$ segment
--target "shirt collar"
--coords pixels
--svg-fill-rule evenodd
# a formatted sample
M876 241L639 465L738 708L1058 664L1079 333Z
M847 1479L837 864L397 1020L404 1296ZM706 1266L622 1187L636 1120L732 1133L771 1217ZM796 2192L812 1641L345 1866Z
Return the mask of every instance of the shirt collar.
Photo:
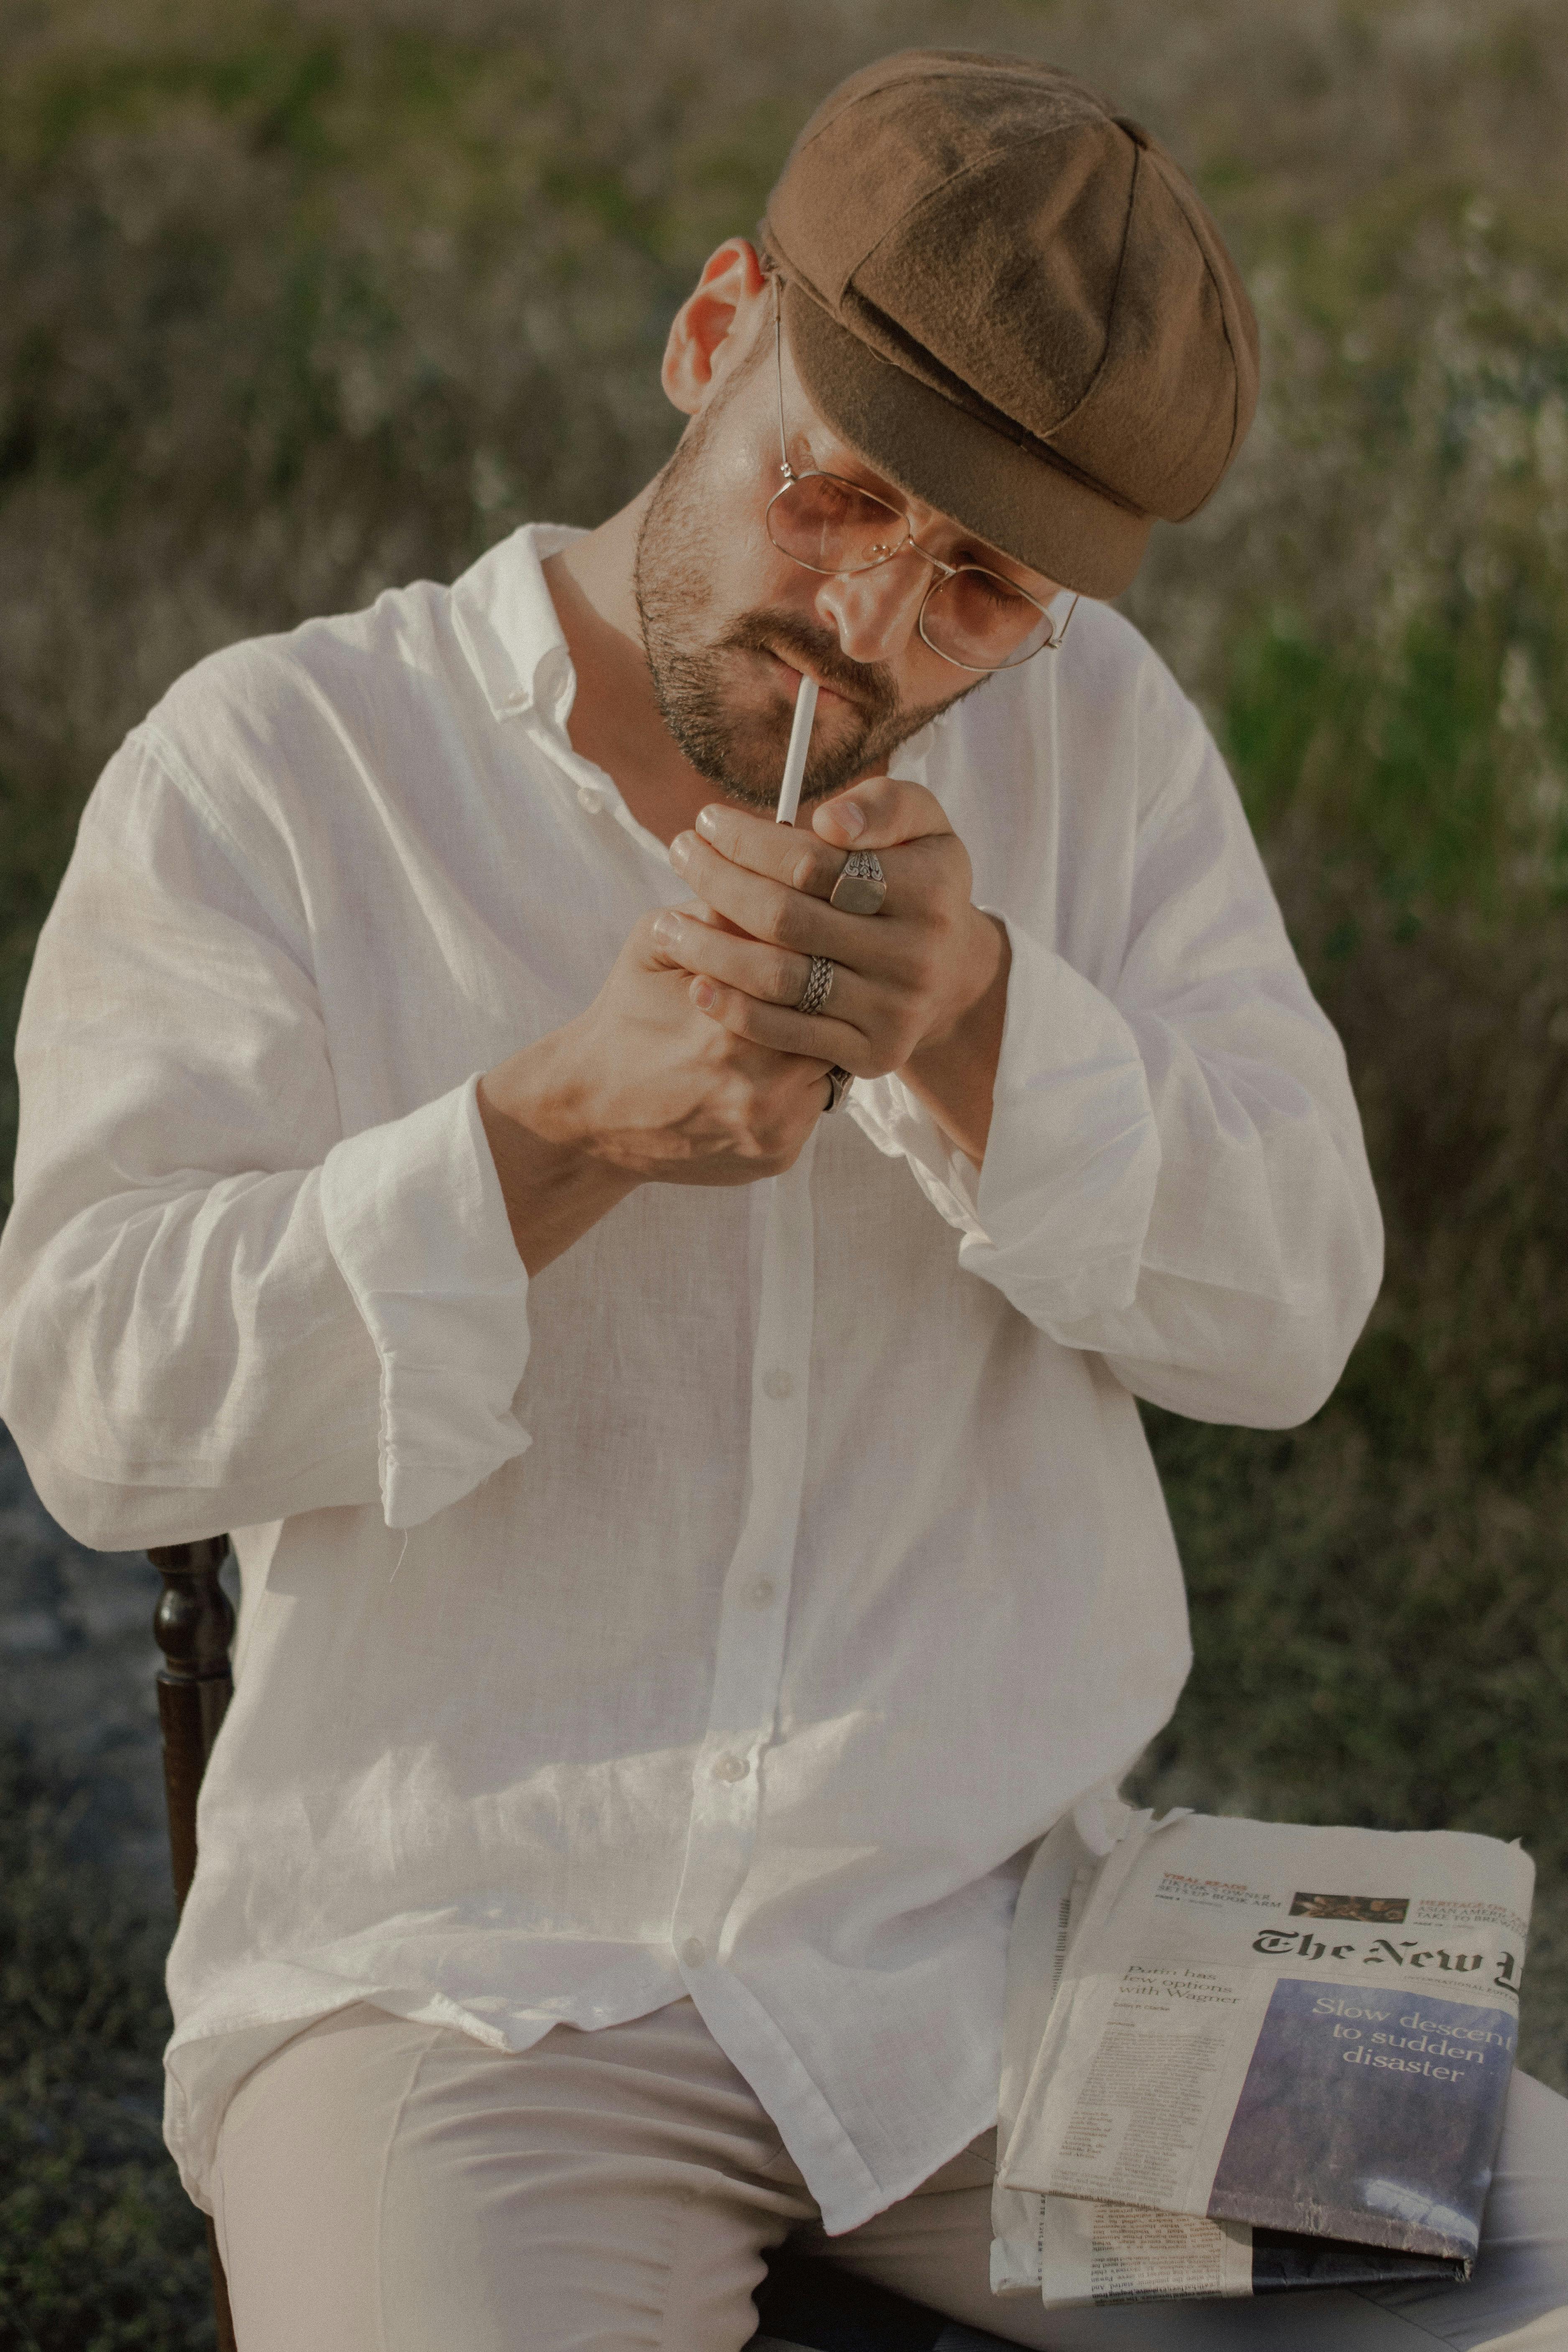
M456 582L450 593L455 633L498 720L520 716L537 709L563 725L575 679L569 652L542 567L545 560L585 534L574 527L542 523L524 526L489 550Z

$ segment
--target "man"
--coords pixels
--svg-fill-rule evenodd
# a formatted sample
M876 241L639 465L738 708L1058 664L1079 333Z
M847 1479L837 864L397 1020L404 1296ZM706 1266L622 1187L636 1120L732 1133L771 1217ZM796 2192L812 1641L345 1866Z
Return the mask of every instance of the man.
M16 1209L4 1243L8 1418L49 1507L109 1548L233 1530L245 1580L235 1699L202 1794L200 1868L171 1962L168 2136L194 2195L216 2210L245 2352L655 2347L739 2352L767 2248L785 2239L1027 2346L1225 2341L1208 2314L1049 2315L987 2292L1003 1955L1017 1882L1038 1837L1079 1797L1116 1780L1172 1708L1189 1661L1178 1568L1133 1400L1268 1426L1310 1414L1331 1389L1377 1287L1381 1233L1341 1052L1300 978L1229 782L1197 717L1137 635L1101 604L1131 578L1152 521L1202 502L1246 432L1257 380L1252 318L1213 225L1164 152L1063 74L1016 62L917 52L874 66L831 97L796 144L756 247L721 246L670 331L664 383L691 424L670 466L598 531L524 530L460 580L218 656L180 682L105 773L39 950L18 1045L26 1094ZM800 677L822 688L799 828L771 821ZM1413 2322L1341 2296L1312 2341L1394 2342ZM1517 2264L1477 2336L1443 2313L1414 2324L1468 2345L1529 2319ZM1526 2085L1518 2143L1552 2102Z

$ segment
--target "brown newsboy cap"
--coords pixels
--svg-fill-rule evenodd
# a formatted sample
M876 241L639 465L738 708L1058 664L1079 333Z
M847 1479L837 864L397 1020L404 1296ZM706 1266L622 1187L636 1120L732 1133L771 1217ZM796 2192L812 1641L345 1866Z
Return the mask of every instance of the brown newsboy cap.
M799 135L770 198L760 241L784 282L784 317L805 391L825 420L892 481L1034 570L1091 596L1114 596L1133 578L1155 518L1184 519L1212 493L1246 436L1256 404L1258 361L1257 321L1215 224L1162 144L1068 73L1026 59L951 51L910 49L852 75L824 101Z

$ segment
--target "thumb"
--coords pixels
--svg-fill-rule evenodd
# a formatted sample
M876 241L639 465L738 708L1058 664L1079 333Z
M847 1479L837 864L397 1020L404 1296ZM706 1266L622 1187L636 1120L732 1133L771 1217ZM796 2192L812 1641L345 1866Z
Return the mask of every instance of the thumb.
M948 834L952 830L942 805L931 792L918 783L884 775L864 780L818 805L813 815L813 829L822 838L843 848L879 849L895 846L923 837Z

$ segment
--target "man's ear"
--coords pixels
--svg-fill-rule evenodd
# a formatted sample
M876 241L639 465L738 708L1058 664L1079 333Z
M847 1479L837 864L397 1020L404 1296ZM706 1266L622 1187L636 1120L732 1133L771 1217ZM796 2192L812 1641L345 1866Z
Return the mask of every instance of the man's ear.
M766 299L767 281L754 247L742 237L728 239L709 257L695 289L678 312L669 331L661 372L662 386L672 404L686 415L698 415L749 347L758 304Z

